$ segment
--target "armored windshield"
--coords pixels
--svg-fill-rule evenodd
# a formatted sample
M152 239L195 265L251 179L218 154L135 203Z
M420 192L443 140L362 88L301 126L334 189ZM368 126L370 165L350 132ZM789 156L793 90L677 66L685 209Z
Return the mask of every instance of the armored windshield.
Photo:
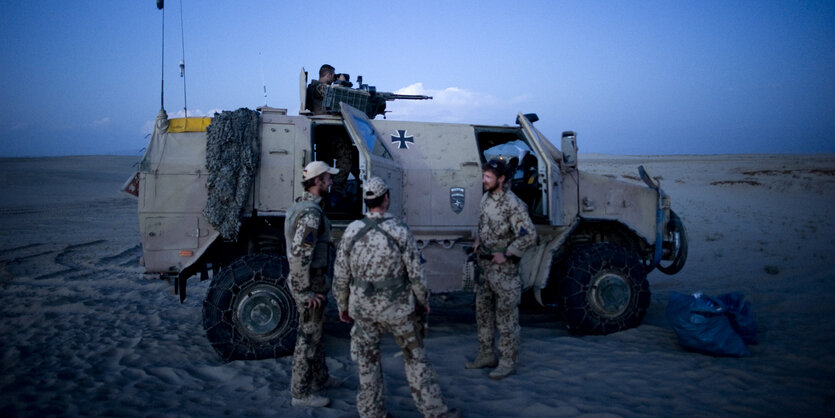
M347 123L355 129L357 135L361 136L364 143L370 153L391 160L392 156L384 144L380 141L376 131L370 121L365 114L350 106L343 105L343 114Z

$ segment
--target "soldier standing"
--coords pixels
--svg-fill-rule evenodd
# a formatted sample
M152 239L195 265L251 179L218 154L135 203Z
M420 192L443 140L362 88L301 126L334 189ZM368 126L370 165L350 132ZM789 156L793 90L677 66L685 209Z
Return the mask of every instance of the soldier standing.
M527 248L535 244L536 238L535 228L528 214L526 205L510 190L506 190L504 186L507 179L506 166L501 160L490 160L483 168L482 181L485 191L481 201L481 210L474 248L478 255L478 263L483 272L481 283L476 285L476 314L479 349L475 361L464 364L467 369L497 367L488 374L491 379L502 379L515 372L519 348L520 332L518 307L521 296L521 280L518 274L518 263ZM499 332L499 361L494 353L494 323Z
M455 416L456 411L449 411L442 398L441 391L425 353L421 334L416 327L416 312L429 312L429 293L424 281L422 259L414 238L405 223L388 213L390 198L388 187L382 179L374 176L363 186L365 203L369 210L365 218L350 223L340 241L335 266L334 295L338 305L340 319L347 323L355 321L351 331L351 356L358 364L359 390L357 397L357 409L361 417L386 417L381 366L380 337L385 333L392 333L403 354L407 379L418 410L426 417Z
M331 399L319 395L318 391L331 383L325 360L325 356L322 339L325 307L327 303L327 294L330 290L331 265L335 255L330 223L322 208L322 202L332 183L331 176L339 171L320 161L313 161L304 168L302 185L306 191L288 210L285 220L285 239L290 270L290 289L299 311L299 323L294 353L291 386L292 406L322 407L327 405Z

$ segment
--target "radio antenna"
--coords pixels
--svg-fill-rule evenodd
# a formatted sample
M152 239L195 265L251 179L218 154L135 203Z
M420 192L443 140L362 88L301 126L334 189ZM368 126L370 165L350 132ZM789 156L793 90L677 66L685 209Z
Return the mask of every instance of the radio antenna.
M161 111L164 112L164 67L164 52L165 38L164 34L165 22L164 15L165 17L164 6L164 0L157 0L157 8L162 11L162 37L161 48L162 52L161 57Z
M180 75L183 79L184 108L185 117L188 118L187 107L186 83L185 70L185 55L184 32L183 16L182 7L182 0L180 0L180 9L181 31L182 55L179 65L180 71Z
M267 101L267 92L264 74L263 63L261 52L259 50L259 59L261 70L262 81L264 97L265 100L264 105L265 107L268 106Z

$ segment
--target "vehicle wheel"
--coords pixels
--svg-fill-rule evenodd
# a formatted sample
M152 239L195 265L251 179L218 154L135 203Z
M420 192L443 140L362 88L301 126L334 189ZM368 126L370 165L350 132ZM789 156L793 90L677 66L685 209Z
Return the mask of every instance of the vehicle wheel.
M282 257L264 254L245 255L222 269L213 279L203 304L203 325L210 343L224 361L243 359L259 359L279 357L292 353L295 345L298 312L287 285L288 266Z
M567 263L566 272L559 285L559 290L563 303L564 317L571 332L578 334L608 334L634 327L640 324L646 313L650 300L649 284L646 279L646 271L639 258L629 253L625 248L606 243L598 243L580 247L573 251Z
M686 231L683 223L676 213L671 210L670 213L671 217L669 223L671 236L669 240L672 244L671 250L674 255L673 259L670 265L664 267L660 262L657 266L658 270L668 275L672 275L678 273L684 266L687 258L688 250L688 244Z

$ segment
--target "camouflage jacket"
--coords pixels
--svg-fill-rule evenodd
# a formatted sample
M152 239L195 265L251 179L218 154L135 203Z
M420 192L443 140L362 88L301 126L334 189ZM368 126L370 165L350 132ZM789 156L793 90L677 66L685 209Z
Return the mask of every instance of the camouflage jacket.
M512 192L508 190L501 190L494 193L487 192L482 196L480 216L478 227L478 235L480 239L480 251L485 253L506 252L521 258L526 250L534 245L536 241L536 232L535 227L528 214L526 205Z
M326 113L323 107L323 99L328 85L320 82L318 80L314 80L307 86L306 97L306 108L316 115Z
M347 310L351 317L363 320L380 321L388 321L405 317L413 313L416 307L415 303L426 306L429 293L425 281L421 255L414 238L406 224L392 215L369 212L364 220L354 221L348 226L340 240L334 268L334 295L340 312ZM385 233L365 226L368 221L374 222Z
M288 210L285 220L285 241L287 245L287 256L290 269L290 289L297 303L304 303L312 297L314 293L327 293L330 289L327 270L330 262L333 258L333 245L330 233L330 222L318 205L322 198L305 191L301 197ZM316 274L311 275L312 268Z

